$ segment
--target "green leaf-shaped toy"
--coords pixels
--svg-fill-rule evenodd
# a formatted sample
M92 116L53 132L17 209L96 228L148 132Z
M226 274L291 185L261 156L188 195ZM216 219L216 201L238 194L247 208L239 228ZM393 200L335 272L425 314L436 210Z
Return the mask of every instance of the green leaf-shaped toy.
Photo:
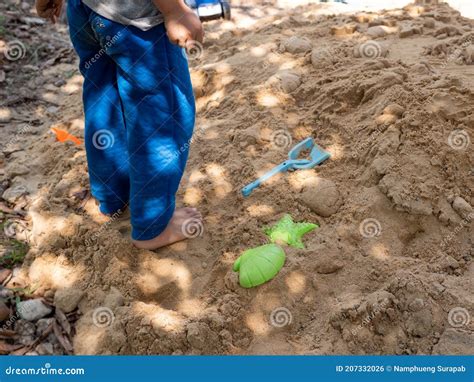
M293 247L303 249L304 245L301 239L303 235L313 230L319 226L316 224L304 222L300 223L295 223L290 215L286 214L283 218L279 220L276 224L271 227L264 229L265 234L269 237L271 242L275 243L283 243Z
M262 284L274 278L283 266L285 261L285 254L282 248L275 244L267 244L262 246L261 246L244 251L242 255L235 261L233 268L234 272L239 272L239 277L240 285L245 288L251 288Z

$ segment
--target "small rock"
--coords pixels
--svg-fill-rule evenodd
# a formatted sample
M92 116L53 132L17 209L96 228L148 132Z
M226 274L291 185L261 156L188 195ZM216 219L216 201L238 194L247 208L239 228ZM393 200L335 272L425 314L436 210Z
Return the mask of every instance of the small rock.
M23 146L19 144L21 143L8 142L2 149L2 153L6 155L9 155L15 152L24 150L24 144Z
M466 63L466 64L470 65L474 64L474 45L470 45L465 48L463 55L465 59Z
M78 289L72 288L61 289L56 291L54 298L54 305L65 313L69 313L76 309L80 301L84 295L84 292Z
M29 25L38 26L43 25L47 22L45 20L37 17L31 17L23 16L25 17L21 17L21 21Z
M368 35L373 38L385 37L387 34L392 33L392 31L390 27L380 25L378 26L369 27L366 32L367 34Z
M301 83L301 79L300 76L294 73L290 72L282 72L277 75L277 76L280 80L282 90L286 93L290 93L298 88Z
M301 199L303 203L320 216L327 217L332 215L337 212L342 203L340 194L335 183L329 180L318 177L316 185L305 186L301 195Z
M370 40L363 43L356 45L353 50L353 54L355 58L376 59L382 57L387 57L389 53L389 48L387 44L382 42L376 41L370 41Z
M0 108L0 123L4 123L8 122L12 119L12 115L11 111L7 108Z
M433 349L433 354L458 355L471 355L473 347L474 341L474 334L467 331L456 330L452 328L447 328L440 338L439 341Z
M66 82L64 79L61 79L57 80L54 84L54 86L59 87L63 86L67 83Z
M471 214L473 210L472 206L465 200L461 197L457 196L458 197L455 197L452 204L453 208L460 216L464 218Z
M451 205L446 199L442 198L438 201L437 207L438 217L438 219L445 225L457 223L460 221L459 217L454 210Z
M17 163L13 163L7 167L6 170L7 173L9 178L14 178L14 177L28 174L31 170L29 168L21 164Z
M453 256L448 255L442 260L440 264L442 269L445 270L453 270L459 268L459 264L457 260L452 257Z
M423 299L419 298L415 298L409 305L409 309L414 312L421 310L424 306L424 302Z
M421 310L415 313L408 319L406 323L407 331L411 334L416 337L423 337L427 335L431 332L431 328L433 320L431 312L426 309Z
M31 300L22 301L17 303L17 309L19 314L21 318L27 321L35 321L46 316L52 312L52 308L44 304L41 299L33 299Z
M21 319L16 321L15 326L15 330L18 335L18 340L21 344L25 345L29 345L30 344L34 341L35 337L35 325L32 323Z
M432 29L435 28L436 24L434 19L432 18L426 18L423 23L424 27Z
M414 33L412 28L408 27L405 27L400 30L399 35L400 38L406 38L412 36Z
M311 50L312 46L311 41L305 38L301 38L296 36L292 36L283 43L283 45L286 51L293 54L302 53L304 53Z
M55 106L49 106L46 110L47 113L55 115L53 114L55 114L59 111L59 107Z
M0 302L0 322L4 321L8 319L10 315L10 309L1 299Z
M435 37L441 38L439 37L441 36L450 37L464 34L458 28L452 25L448 25L439 29L434 33Z
M44 319L39 319L36 323L36 332L37 336L40 336L44 334L47 329L54 320L54 318L42 318Z
M21 185L17 185L9 188L2 194L2 198L12 204L13 204L22 196L27 194L28 190L25 186Z
M54 291L50 289L50 290L45 291L44 295L44 299L45 298L49 300L53 300L54 298L55 291L54 293Z
M372 163L372 166L378 175L384 175L387 173L393 162L393 159L390 157L378 157L377 159L376 157Z
M334 273L343 268L344 264L340 261L331 257L331 255L323 255L317 254L321 257L317 261L315 267L316 272L322 274L329 274Z
M12 298L14 296L14 292L11 289L0 286L0 298Z
M12 271L9 269L3 268L5 269L0 269L0 284L4 284L2 283L11 275Z

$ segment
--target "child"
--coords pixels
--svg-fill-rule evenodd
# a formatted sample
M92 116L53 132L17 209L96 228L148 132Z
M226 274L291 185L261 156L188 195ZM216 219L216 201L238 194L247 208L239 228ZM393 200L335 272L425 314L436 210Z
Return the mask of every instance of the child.
M130 207L133 244L142 249L156 249L186 238L186 225L191 224L194 228L202 223L200 213L194 208L175 208L175 196L186 164L195 118L195 106L187 61L182 48L203 41L203 30L199 18L182 0L69 0L67 12L71 39L80 59L80 70L84 77L83 98L85 117L85 142L92 195L97 199L103 214L112 215L126 206ZM55 21L60 14L63 0L36 0L36 6L39 16Z

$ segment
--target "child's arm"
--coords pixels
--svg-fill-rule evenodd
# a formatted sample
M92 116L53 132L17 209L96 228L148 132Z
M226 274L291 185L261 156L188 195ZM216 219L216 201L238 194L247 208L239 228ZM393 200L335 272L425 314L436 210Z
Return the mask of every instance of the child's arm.
M54 24L59 16L60 16L63 3L63 0L36 0L36 8L37 12L40 17L50 19Z
M155 4L163 15L165 20L165 24L168 36L171 42L184 47L193 41L197 41L201 43L203 41L204 31L199 18L184 2L184 0L153 0Z

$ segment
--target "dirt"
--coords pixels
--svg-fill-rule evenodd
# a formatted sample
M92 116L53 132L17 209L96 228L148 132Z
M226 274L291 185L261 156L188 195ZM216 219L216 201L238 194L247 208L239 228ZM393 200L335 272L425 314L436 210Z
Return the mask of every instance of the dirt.
M38 25L28 30L31 39L24 59L2 61L4 74L2 117L3 166L2 175L8 206L27 213L27 219L15 226L16 239L28 241L29 250L21 269L9 283L35 286L35 296L48 295L80 315L73 340L75 354L402 354L467 353L473 333L473 192L474 82L473 49L474 23L445 5L408 7L374 14L324 15L324 6L312 5L283 12L269 6L263 11L241 8L236 22L207 23L207 36L201 56L191 61L198 117L188 165L179 193L179 203L200 208L206 222L202 236L154 252L135 249L129 239L130 227L126 217L116 216L108 220L99 216L95 202L87 197L88 182L84 146L57 142L48 129L60 127L82 139L81 78L63 26ZM281 272L269 283L249 290L241 288L231 265L244 250L266 242L262 229L287 213L297 221L315 222L321 227L304 237L305 250L287 248L287 260ZM333 156L314 170L301 170L277 176L244 199L239 190L276 164L283 162L291 146L310 136ZM248 17L254 22L245 28L237 22ZM7 19L7 27L21 23L13 16ZM21 34L6 38L22 40Z

